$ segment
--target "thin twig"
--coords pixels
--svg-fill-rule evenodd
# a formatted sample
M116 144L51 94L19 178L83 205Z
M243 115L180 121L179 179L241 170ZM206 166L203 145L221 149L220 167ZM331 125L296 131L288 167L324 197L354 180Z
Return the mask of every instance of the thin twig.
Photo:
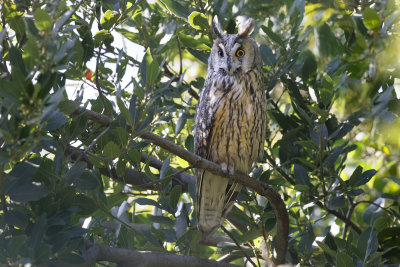
M182 74L182 68L183 70L182 61L182 54L180 42L178 35L176 35L176 39L178 47L180 62L180 66L179 73L178 77L180 78Z
M179 78L170 70L166 64L163 67L164 73L167 77L171 78L175 76L174 81L179 81ZM191 86L184 81L182 82L185 86L189 87L188 92L191 96L198 100L199 98L199 96L196 91L191 88Z
M222 225L221 224L221 229L233 240L236 245L244 255L247 259L250 263L251 262L254 267L258 267L257 266L251 259L240 245L236 240L232 234Z
M317 201L316 204L321 208L325 210L329 213L337 217L344 222L348 224L358 233L356 234L361 234L362 231L361 231L359 227L350 220L346 218L347 217L340 213L338 211L329 209L325 206L319 201Z
M101 89L99 82L99 67L101 51L103 43L104 42L100 42L99 47L99 49L96 61L96 69L95 71L96 75L95 80L97 91L98 89L99 96L102 102L107 114L110 116L112 115L106 102Z
M293 185L295 185L296 184L294 180L277 165L275 160L267 153L266 154L267 159L274 169L276 169L279 173L281 175L290 183Z
M350 207L346 215L347 220L350 221L350 219L355 207L354 203L350 196L348 196L348 200ZM349 224L348 222L345 222L344 229L343 228L342 238L345 239L346 237Z
M83 156L87 154L87 153L100 139L103 136L109 131L110 127L109 125L106 129L101 132L98 136L94 138L87 148L81 153L75 161L73 165L74 166L81 160Z
M138 187L147 187L159 184L173 177L177 176L182 173L185 172L190 169L194 168L194 164L191 165L174 173L156 181L140 185L135 185Z

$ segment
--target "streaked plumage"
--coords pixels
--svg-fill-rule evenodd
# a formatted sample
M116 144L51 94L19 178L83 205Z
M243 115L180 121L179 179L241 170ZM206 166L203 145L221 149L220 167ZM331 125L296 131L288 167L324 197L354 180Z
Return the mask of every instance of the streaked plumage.
M253 164L263 152L266 123L266 97L263 79L262 62L259 49L254 40L249 36L253 30L253 20L249 19L245 25L239 28L238 34L223 34L217 20L213 21L213 29L218 38L214 42L209 60L208 71L204 87L201 93L196 112L195 125L195 142L194 146L196 154L219 164L226 171L230 173L241 172L247 174ZM197 213L198 227L205 237L218 229L231 209L242 186L223 177L218 176L197 168L196 172L197 182Z

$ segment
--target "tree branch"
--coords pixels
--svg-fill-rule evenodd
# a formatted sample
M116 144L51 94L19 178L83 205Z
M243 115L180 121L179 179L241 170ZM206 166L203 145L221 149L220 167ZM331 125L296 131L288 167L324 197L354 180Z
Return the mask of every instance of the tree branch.
M195 154L190 152L179 146L161 137L150 132L145 132L139 135L142 138L149 140L153 143L178 156L190 163L196 168L204 169L216 175L228 178L248 187L268 199L273 209L277 219L276 253L276 257L274 260L275 264L280 264L284 262L288 243L289 225L289 219L285 204L278 193L269 185L259 180L254 179L247 175L240 173L236 173L231 175L223 171L219 165L215 163L202 158ZM110 122L109 117L104 122L107 126ZM87 117L94 115L93 112ZM94 116L98 119L99 119L99 116Z
M48 266L71 267L89 267L100 261L105 261L117 263L119 267L130 267L134 266L147 267L157 266L170 267L184 267L188 266L195 267L232 267L237 265L232 265L225 262L220 262L188 256L156 251L134 251L122 248L114 248L99 244L94 244L86 240L86 249L82 255L86 262L82 264L71 264L59 261L53 261L49 262Z
M134 186L142 187L144 189L149 189L154 190L157 188L151 185L143 186L154 181L144 173L130 168L125 168L125 173L123 177L118 176L114 167L110 169L104 168L99 168L100 173L115 180ZM88 158L81 149L76 148L71 146L67 146L65 150L65 154L71 155L71 158L75 161L79 159L87 163L89 168L93 168L93 166ZM176 177L172 179L178 184L183 185L184 189L187 184L195 182L195 178L188 174L184 173L176 174ZM151 158L154 164L157 160L149 156L146 157ZM176 173L180 170L172 168L173 172ZM156 166L153 167L157 168Z
M337 217L344 222L350 226L359 234L362 232L358 226L356 225L349 219L344 215L335 210L328 209L328 208L323 205L320 201L317 201L316 204L321 208L325 210L329 213Z
M150 132L145 132L140 135L140 137L151 141L155 144L180 157L192 164L197 168L204 169L216 175L228 178L250 188L259 194L267 198L274 210L277 220L276 252L277 256L273 261L277 264L284 263L287 247L289 228L289 221L286 207L279 194L269 185L261 181L240 173L238 173L231 175L223 171L218 164L207 160L200 157L165 139Z

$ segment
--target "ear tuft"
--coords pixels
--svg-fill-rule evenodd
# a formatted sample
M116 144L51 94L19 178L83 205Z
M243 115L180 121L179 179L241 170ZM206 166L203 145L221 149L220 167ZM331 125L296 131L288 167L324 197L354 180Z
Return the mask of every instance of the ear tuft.
M254 28L254 20L251 18L247 20L245 24L240 26L238 32L238 36L241 38L245 38L247 37L253 32Z
M214 16L214 18L212 24L212 28L214 32L218 38L222 38L223 32L220 24L218 20L217 16Z

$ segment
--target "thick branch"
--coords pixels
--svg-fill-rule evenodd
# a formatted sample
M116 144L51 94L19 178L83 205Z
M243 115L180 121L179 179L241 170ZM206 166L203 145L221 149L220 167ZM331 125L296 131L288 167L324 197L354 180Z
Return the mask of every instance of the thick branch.
M274 210L277 220L276 255L275 263L279 264L284 262L288 243L289 223L288 215L286 209L286 207L279 194L269 185L261 181L244 174L238 173L231 175L223 171L218 164L204 159L165 139L150 132L145 132L139 135L142 138L152 141L153 144L157 145L182 158L197 168L204 169L214 174L234 180L250 188L259 194L267 198ZM104 121L104 125L108 125L111 119L105 115ZM88 118L93 115L94 112L90 113L87 113ZM98 116L94 116L97 120L97 122L101 123Z
M126 168L124 176L121 177L117 175L115 168L112 167L111 169L103 168L99 168L100 173L111 178L133 186L139 186L153 182L154 181L144 173L130 168ZM82 150L75 148L71 146L67 146L65 150L66 154L71 155L72 160L77 160L79 159L87 163L89 168L92 168L92 165L89 159ZM188 174L184 173L180 173L173 178L176 183L185 186L190 183L195 183L195 178ZM150 165L158 169L161 169L162 162L155 159L147 155L142 154L142 160L149 159ZM142 189L149 189L153 190L158 188L152 186L147 186ZM172 168L174 174L179 171L179 170Z
M130 267L134 266L147 267L157 266L170 267L177 267L181 266L184 267L188 266L197 267L207 266L214 267L229 267L236 266L223 262L218 262L211 260L202 259L194 257L163 252L149 251L134 251L122 248L114 248L99 244L94 244L87 241L87 249L82 253L86 263L74 265L58 261L49 262L48 266L73 267L86 267L93 266L96 262L105 261L116 263L121 267Z
M277 233L276 248L277 256L274 263L278 264L283 263L285 259L288 239L289 227L289 221L286 207L279 194L273 190L271 186L260 181L243 174L238 173L233 175L228 174L221 169L219 165L215 163L202 158L192 153L169 141L150 132L146 132L140 135L143 138L151 141L155 144L184 159L197 168L204 169L213 173L214 174L234 180L250 188L261 195L267 198L274 210L277 220Z
M328 208L323 205L320 201L316 202L316 204L321 208L325 210L329 213L337 217L347 224L351 226L358 234L361 234L362 230L361 232L360 228L356 225L349 219L344 215L335 210L328 209Z

